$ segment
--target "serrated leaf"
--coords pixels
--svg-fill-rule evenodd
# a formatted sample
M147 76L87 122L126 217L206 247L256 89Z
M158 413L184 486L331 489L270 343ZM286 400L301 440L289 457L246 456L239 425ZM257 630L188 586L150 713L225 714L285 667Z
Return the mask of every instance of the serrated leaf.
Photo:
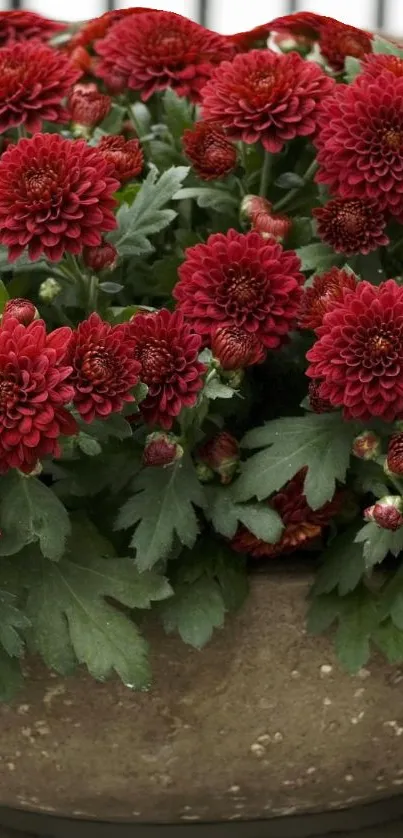
M361 73L362 69L362 63L356 58L352 56L345 56L345 74L347 82L350 83Z
M192 127L194 119L193 112L193 105L184 97L179 97L172 88L167 88L163 96L163 104L165 116L165 123L174 139L179 140L182 138L184 131L188 128Z
M339 258L331 248L321 243L314 243L300 247L295 251L301 262L301 270L306 271L314 270L317 271L321 271L338 263Z
M7 591L0 591L0 644L10 657L18 657L22 655L24 648L24 643L18 630L24 630L28 628L30 624L29 620L15 605L15 597Z
M222 383L218 378L214 377L207 383L204 389L204 395L208 398L214 400L218 398L230 399L235 395L235 391L230 387Z
M0 479L0 526L8 538L7 542L0 538L0 555L6 555L17 551L8 549L14 536L19 549L24 545L37 541L44 556L53 560L58 560L63 553L67 537L71 530L68 512L52 490L36 478L22 476L18 471L12 471ZM6 548L9 552L5 553Z
M219 556L216 564L215 571L215 575L220 586L223 599L226 610L232 612L238 611L243 605L249 593L249 580L246 567L246 563L243 557L236 554L231 550L220 544Z
M334 593L329 593L318 596L314 596L310 604L307 616L307 629L310 634L319 635L327 631L337 618L340 610L340 598Z
M114 413L109 415L106 419L98 419L88 424L79 419L78 422L87 434L101 441L111 438L122 440L129 439L132 435L132 428L130 424L121 414Z
M0 701L5 702L11 701L22 686L23 680L20 664L16 658L10 658L6 651L0 648Z
M254 429L247 434L242 443L247 448L260 448L270 446L253 456L243 465L241 474L233 489L235 499L241 501L255 496L260 500L264 500L277 491L303 467L308 469L304 485L304 492L311 508L316 509L333 498L337 481L343 482L349 465L351 446L356 430L354 423L345 423L338 414L308 414L302 417L291 417L272 421L260 428Z
M127 686L141 688L148 686L150 678L146 644L132 620L112 604L114 600L129 608L149 608L152 601L160 600L170 595L171 590L165 579L153 573L139 574L131 560L127 558L114 558L112 547L84 517L74 521L73 532L65 557L57 565L39 559L28 569L29 588L27 604L27 613L32 622L31 639L34 647L42 656L48 666L62 673L70 671L75 661L85 664L92 676L102 681L115 670Z
M180 200L195 199L199 207L212 209L218 212L227 213L234 209L238 208L239 201L230 190L217 185L216 187L191 187L179 189L173 197L174 200Z
M120 256L149 254L155 249L150 240L150 236L164 229L176 216L176 212L172 209L167 209L166 205L171 201L185 179L189 171L188 167L179 166L170 168L159 177L156 169L152 168L131 205L122 204L117 212L118 229L109 236L110 241L114 243Z
M225 609L224 602L220 587L215 580L206 576L201 576L192 584L185 584L177 588L174 596L161 607L161 615L165 631L171 633L177 631L184 642L200 650L211 639L214 628L220 628L224 625Z
M337 588L339 596L344 596L356 588L366 571L366 565L362 545L354 541L357 531L357 527L352 527L342 534L337 536L321 555L322 563L317 574L312 593L316 596L330 592Z
M370 569L376 564L381 563L390 551L396 558L403 549L403 530L392 531L384 529L380 527L374 522L367 522L360 530L357 534L355 540L358 543L363 543L363 553L365 560L366 568Z
M299 175L292 171L288 171L281 174L275 181L274 185L282 189L288 190L289 189L298 188L304 186L304 179Z
M251 503L247 504L238 504L234 502L230 488L218 487L209 487L206 491L208 503L206 514L211 521L215 531L231 539L235 534L240 522L258 538L268 543L276 543L281 536L283 525L282 521L278 513L266 504Z
M135 494L126 502L120 511L115 525L116 529L136 528L130 544L136 552L136 564L140 570L150 569L160 560L168 556L173 544L175 535L179 538L182 544L190 548L195 544L200 529L194 506L204 507L205 503L203 488L199 482L192 462L189 457L184 457L170 469L158 468L144 470L135 478L132 487Z
M375 631L373 637L374 642L383 653L391 664L397 664L403 662L403 631L396 626L390 619L386 619Z
M342 665L348 672L355 673L368 661L370 654L370 639L378 624L378 614L375 600L370 592L363 588L341 599L342 609L339 616L339 625L336 635L336 648L339 659Z

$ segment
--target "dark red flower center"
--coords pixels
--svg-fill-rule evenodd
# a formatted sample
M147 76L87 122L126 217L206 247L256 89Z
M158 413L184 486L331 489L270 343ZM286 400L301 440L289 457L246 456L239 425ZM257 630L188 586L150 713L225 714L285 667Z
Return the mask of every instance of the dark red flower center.
M258 94L269 94L272 90L275 79L275 75L273 72L260 70L250 75L249 80L251 86L254 91Z
M240 267L230 267L226 272L226 278L222 286L221 294L227 304L236 304L240 308L250 308L255 306L261 299L261 286L258 278L254 276L250 269Z
M156 383L160 381L172 371L173 364L172 357L163 339L157 343L150 339L140 347L135 354L140 363L142 368L141 377L145 383Z
M365 223L366 219L361 207L358 202L351 202L351 204L346 205L339 210L336 217L336 220L346 233L355 234L359 233Z
M115 369L115 364L114 359L108 352L101 348L88 350L84 356L81 370L84 376L95 384L101 384L113 377Z
M8 380L3 378L0 382L0 410L4 412L13 407L17 400L18 396L18 388L17 384L13 381Z
M371 371L372 375L382 375L386 367L393 372L398 358L402 356L403 350L403 334L401 334L399 329L393 329L388 326L374 325L371 329L357 329L357 341L354 354L356 361L359 357L364 368Z
M55 181L55 174L51 168L48 166L44 169L28 171L24 177L27 194L34 198L44 198L49 195Z

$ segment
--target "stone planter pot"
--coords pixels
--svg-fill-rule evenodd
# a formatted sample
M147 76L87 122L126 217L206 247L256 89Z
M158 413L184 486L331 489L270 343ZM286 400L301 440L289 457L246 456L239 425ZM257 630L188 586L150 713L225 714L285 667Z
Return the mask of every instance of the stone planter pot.
M278 573L253 577L251 596L241 614L226 627L203 652L192 651L175 638L167 638L154 626L149 632L152 643L155 684L150 694L132 693L116 681L98 685L83 672L65 680L30 662L30 678L24 691L11 706L0 706L0 807L94 820L193 825L204 821L233 822L338 810L399 794L403 789L403 672L377 658L354 678L341 671L333 655L331 639L307 637L304 626L307 595L311 581L306 572ZM403 804L397 796L383 809L393 815L403 814Z

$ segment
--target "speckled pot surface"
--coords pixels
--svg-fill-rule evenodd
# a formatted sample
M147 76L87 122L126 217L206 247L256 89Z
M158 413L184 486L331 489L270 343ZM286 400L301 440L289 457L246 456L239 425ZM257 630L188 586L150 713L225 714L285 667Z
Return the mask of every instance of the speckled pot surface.
M228 625L203 652L192 651L175 638L167 638L154 626L149 632L153 650L155 685L149 694L132 693L117 681L98 685L83 672L66 680L49 673L39 664L29 663L30 677L25 690L12 705L0 707L0 805L91 819L176 823L264 818L348 807L403 791L403 672L375 657L370 667L353 678L341 671L333 655L331 639L307 637L304 626L307 594L312 580L305 573L275 574L253 578L251 595L241 614Z

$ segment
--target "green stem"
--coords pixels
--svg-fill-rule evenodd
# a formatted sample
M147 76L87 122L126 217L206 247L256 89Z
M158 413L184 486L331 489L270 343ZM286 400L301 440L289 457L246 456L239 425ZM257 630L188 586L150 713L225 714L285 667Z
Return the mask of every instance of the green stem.
M316 159L314 159L306 171L303 177L303 183L298 187L292 189L287 192L285 196L276 203L273 208L273 212L277 212L287 206L313 178L315 174L318 167Z
M392 484L399 494L401 496L403 496L403 487L401 481L400 481L396 478L395 478L390 474L388 474L388 479L391 484Z
M88 313L90 314L96 312L97 308L98 298L98 277L92 275L89 280L85 281L88 289Z
M389 247L389 254L393 254L397 251L402 247L403 247L403 237L401 238L400 238Z
M17 133L18 139L27 138L28 136L28 134L24 124L23 124L17 127Z
M265 197L267 193L269 182L272 165L273 158L271 152L265 151L263 164L261 174L259 194L261 197Z

